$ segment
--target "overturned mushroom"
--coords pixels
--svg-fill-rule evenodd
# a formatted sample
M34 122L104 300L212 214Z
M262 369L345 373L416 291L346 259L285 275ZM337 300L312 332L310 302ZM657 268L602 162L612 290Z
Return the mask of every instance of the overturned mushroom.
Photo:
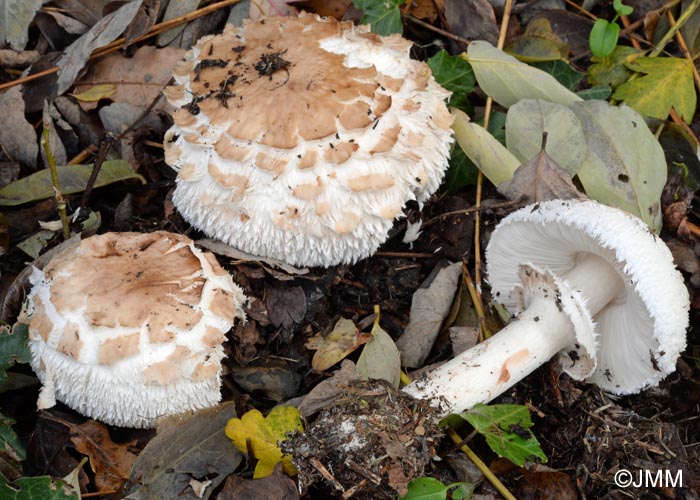
M460 411L496 397L555 355L564 371L576 379L595 383L611 393L630 394L654 385L675 369L676 360L685 346L685 331L688 324L689 296L680 273L675 269L670 251L640 220L620 210L589 201L555 200L526 207L504 218L494 232L487 249L488 275L494 297L518 318L491 338L451 360L429 374L406 387L407 392L417 397L443 398L445 412Z
M178 210L195 228L251 254L285 261L293 265L324 266L353 262L372 254L386 239L391 226L409 200L425 201L439 186L448 164L452 118L444 102L450 94L435 82L427 65L409 58L410 42L397 35L382 37L369 32L369 27L303 14L299 17L273 17L246 23L241 30L228 26L222 35L203 37L174 71L175 84L164 91L170 103L178 108L173 115L174 125L165 135L165 160L179 173L173 200Z
M161 231L152 233L110 233L89 238L55 256L42 272L36 268L31 278L33 287L25 303L25 313L28 319L33 368L43 383L38 408L52 407L58 399L82 414L114 425L132 427L153 427L157 417L215 405L219 401L222 343L235 318L243 318L244 294L211 254L200 252L187 237Z

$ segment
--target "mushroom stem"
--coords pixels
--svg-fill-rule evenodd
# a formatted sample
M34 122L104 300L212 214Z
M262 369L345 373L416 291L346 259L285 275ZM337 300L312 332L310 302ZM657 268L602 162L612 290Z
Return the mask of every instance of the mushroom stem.
M470 408L479 403L487 403L507 390L559 352L576 343L574 327L569 316L562 307L556 293L536 295L519 317L489 339L462 353L428 374L405 387L404 391L415 397L435 400L441 407L444 415ZM584 298L588 313L592 317L610 302L624 292L624 286L620 278L605 259L591 253L584 252L577 255L575 266L561 277L571 288L580 292Z

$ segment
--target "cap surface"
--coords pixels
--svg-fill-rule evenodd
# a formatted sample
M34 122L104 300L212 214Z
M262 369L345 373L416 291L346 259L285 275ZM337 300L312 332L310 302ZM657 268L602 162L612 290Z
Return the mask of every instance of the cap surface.
M295 265L325 266L352 262L369 255L385 240L392 225L408 200L425 201L438 187L446 170L451 141L451 116L444 102L450 94L434 81L427 64L409 59L410 42L397 35L382 37L369 32L369 27L308 15L297 17L273 17L247 23L239 30L229 26L222 35L203 37L174 71L175 85L164 90L169 102L178 108L173 115L174 125L165 135L165 160L179 172L173 202L187 220L203 232L251 254L282 260Z
M152 233L109 233L89 238L55 256L42 272L36 268L31 279L33 286L25 304L29 325L32 366L44 385L38 406L47 408L58 399L83 414L114 425L133 427L152 427L157 417L215 405L219 401L222 343L235 318L243 319L244 294L213 256L198 250L190 239L180 235L161 231Z
M685 346L685 331L688 325L689 297L682 276L674 267L671 253L661 239L655 236L641 220L623 211L591 201L553 200L526 207L505 217L494 232L486 252L489 279L495 299L512 312L518 311L518 293L511 298L510 291L521 285L518 274L521 263L531 263L561 277L571 270L580 254L591 253L604 259L620 276L625 288L623 296L615 299L594 316L597 339L597 367L588 380L614 393L629 394L655 384L675 369L676 360Z

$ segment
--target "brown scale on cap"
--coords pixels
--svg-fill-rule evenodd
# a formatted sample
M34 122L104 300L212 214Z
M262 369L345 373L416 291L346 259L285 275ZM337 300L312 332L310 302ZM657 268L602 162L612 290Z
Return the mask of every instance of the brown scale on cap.
M77 359L83 346L83 343L80 339L79 330L79 326L69 321L64 328L61 339L57 347L57 350L73 358Z
M346 162L359 147L357 144L348 142L340 142L342 143L333 144L324 153L324 159L330 163L339 164Z
M169 384L178 379L181 375L179 367L168 360L159 362L153 364L143 372L144 381L145 385L159 385L164 386Z
M226 339L225 335L218 329L211 327L207 327L206 332L202 339L202 344L208 347L215 347L220 344Z
M264 170L273 172L277 176L283 172L288 162L288 160L263 153L258 153L255 160L255 163L257 167Z
M298 168L303 169L310 168L315 166L318 156L317 151L307 149L300 160Z
M212 178L220 185L227 188L233 188L233 190L236 194L240 194L247 189L249 178L235 173L226 174L222 172L211 161L208 166L208 171Z
M101 365L111 365L121 360L132 356L139 351L139 346L140 332L129 335L106 340L103 344L99 346L98 355L98 360Z
M196 166L193 164L188 162L184 164L179 173L180 177L187 180L190 180L194 178L196 171Z
M374 146L371 151L372 154L385 152L391 150L397 142L399 134L401 131L401 125L396 125L382 132L381 138Z
M215 151L221 158L235 160L241 162L245 162L250 158L252 151L248 148L235 145L228 135L224 134L215 146Z
M37 298L34 305L35 312L32 317L29 327L30 335L36 336L37 335L41 337L46 343L49 339L49 336L53 328L53 323L46 313L43 303L40 298Z
M212 361L207 362L201 362L196 365L191 375L192 380L196 382L210 378L215 376L219 370L219 364Z
M300 184L293 188L292 192L295 197L308 201L312 200L322 192L323 188L317 179L317 183Z
M395 181L394 177L387 174L378 173L376 174L370 174L348 179L348 185L351 190L356 192L370 190L386 189L394 185Z

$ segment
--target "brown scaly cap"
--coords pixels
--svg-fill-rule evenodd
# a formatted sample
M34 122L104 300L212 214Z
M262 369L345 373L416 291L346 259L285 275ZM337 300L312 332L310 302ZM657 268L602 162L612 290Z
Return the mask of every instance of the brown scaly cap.
M32 365L44 384L39 407L49 407L58 399L84 414L119 426L146 427L154 425L156 417L213 405L219 400L221 345L235 318L243 318L242 306L246 297L211 255L198 251L190 239L180 235L161 231L152 233L110 233L89 238L55 256L43 271L36 270L32 278L33 287L25 305L29 323Z
M177 84L164 90L167 98L177 108L173 115L174 125L165 136L165 159L179 174L173 201L186 219L202 231L254 255L276 258L297 265L332 265L369 256L385 240L395 218L408 200L424 201L438 187L446 169L451 141L451 117L443 101L450 95L434 81L426 64L408 58L411 43L399 36L381 37L369 32L369 27L308 15L297 17L273 17L246 23L240 30L229 26L223 34L202 38L173 72Z

